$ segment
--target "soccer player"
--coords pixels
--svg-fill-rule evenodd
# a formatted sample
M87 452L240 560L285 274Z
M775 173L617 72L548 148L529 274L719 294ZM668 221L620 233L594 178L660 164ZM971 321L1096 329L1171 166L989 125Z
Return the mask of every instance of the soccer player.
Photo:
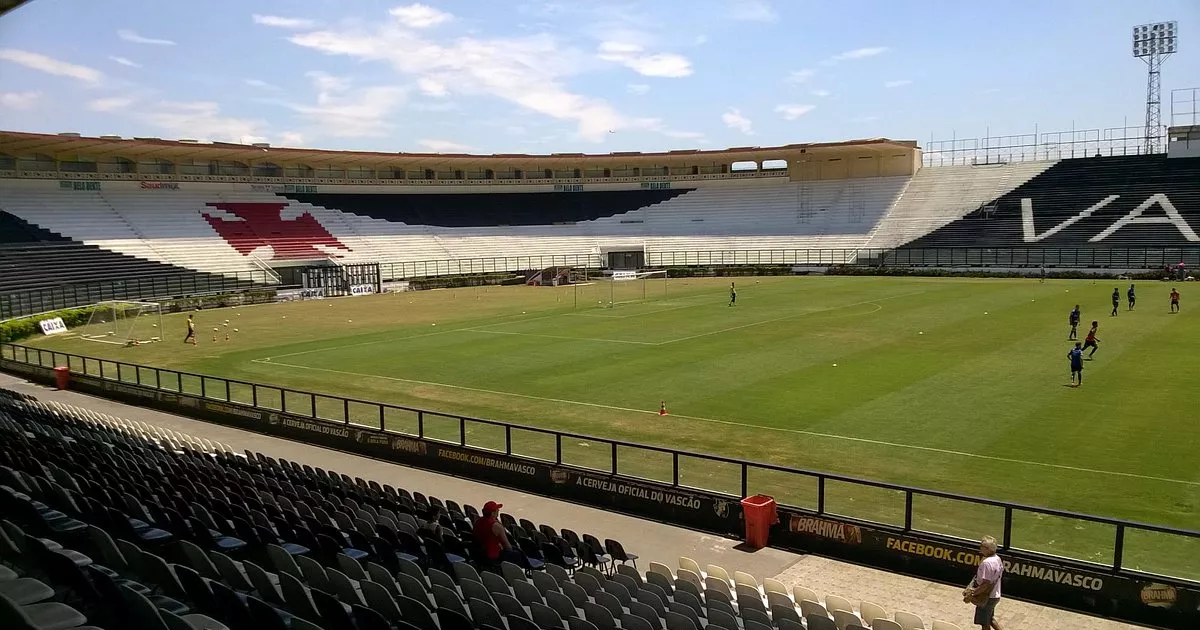
M1118 288L1114 288L1112 295L1112 310L1110 316L1118 316L1118 308L1120 300L1120 294Z
M1128 309L1130 311L1134 310L1135 304L1135 287L1132 283L1127 291Z
M1046 278L1046 269L1044 265L1043 264L1040 268L1040 283L1044 283Z
M195 323L193 317L194 316L189 313L187 323L187 332L184 343L190 343L196 346Z
M1180 295L1176 288L1173 287L1170 293L1170 305L1172 313L1177 313L1180 307L1179 305Z
M730 301L728 306L735 306L737 294L736 292L735 283L731 281L730 292Z
M1068 357L1070 362L1071 376L1071 386L1080 386L1082 383L1083 359L1083 355L1080 342L1076 342L1074 348L1068 352Z
M1071 328L1069 336L1069 340L1077 340L1077 327L1081 319L1081 312L1078 303L1070 313L1069 318L1069 323Z
M1098 348L1099 339L1095 336L1098 329L1098 321L1093 321L1090 329L1085 339L1082 349L1084 350L1091 348L1088 358L1090 360L1093 356Z

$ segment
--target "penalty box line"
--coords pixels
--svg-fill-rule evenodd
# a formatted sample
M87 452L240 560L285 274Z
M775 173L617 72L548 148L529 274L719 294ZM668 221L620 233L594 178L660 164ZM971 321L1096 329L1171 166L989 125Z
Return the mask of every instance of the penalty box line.
M671 413L671 417L701 422L814 437L831 440L854 442L974 459L1087 473L1178 484L1196 487L1200 485L1200 481L1191 481L1116 471L1105 470L995 456L924 446L798 429L745 424L732 421ZM440 387L485 394L504 396L647 415L659 416L658 410L649 410L562 399L443 383L309 366L260 360L256 359L255 363L351 376L380 379L417 385Z

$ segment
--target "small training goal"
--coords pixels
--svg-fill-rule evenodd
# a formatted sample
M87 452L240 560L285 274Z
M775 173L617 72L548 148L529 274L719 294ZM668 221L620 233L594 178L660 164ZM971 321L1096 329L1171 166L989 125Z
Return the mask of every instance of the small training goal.
M667 295L667 272L663 270L653 270L649 271L614 271L604 279L601 285L606 291L605 307L611 308L625 304L665 299Z
M127 301L106 301L91 305L92 312L86 325L75 329L75 333L83 340L126 346L132 346L159 341L162 337L162 314L160 304L153 302Z

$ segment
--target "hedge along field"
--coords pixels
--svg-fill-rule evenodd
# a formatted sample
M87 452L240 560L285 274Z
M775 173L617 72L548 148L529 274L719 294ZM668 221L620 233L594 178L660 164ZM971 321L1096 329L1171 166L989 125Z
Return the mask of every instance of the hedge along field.
M1200 336L1193 311L1168 314L1165 283L1139 282L1139 309L1109 318L1111 281L947 278L768 277L705 279L677 278L647 284L648 301L631 282L619 287L616 308L603 307L613 295L607 284L560 288L479 287L200 311L198 347L183 346L184 315L166 317L166 342L127 349L72 339L38 339L38 345L132 362L585 434L600 438L563 443L566 462L606 470L612 461L606 438L722 455L1022 503L1200 530L1200 472L1192 457L1200 429L1180 414L1196 385L1200 360L1190 349ZM1013 526L1016 546L1096 562L1111 560L1113 528L1069 519L1020 515ZM1143 533L1129 534L1125 566L1199 578L1200 544ZM1000 511L950 500L918 498L916 527L971 537L1000 531ZM831 482L826 507L830 512L891 523L903 518L903 499L896 493ZM1101 350L1086 365L1084 387L1068 388L1066 312L1081 303L1085 322L1100 320ZM751 474L751 492L766 491L791 505L815 507L813 479L757 470ZM737 468L684 457L680 483L739 494ZM670 481L670 457L642 449L619 447L618 470L623 474ZM513 449L529 456L551 458L553 445L532 433L518 434ZM500 436L486 424L468 423L468 443L495 448ZM457 421L428 422L430 436L457 440ZM412 431L413 419L398 413L387 417L388 429ZM341 406L321 401L318 416L341 418ZM737 306L728 306L730 281L738 286ZM361 408L350 419L369 422ZM670 415L656 414L664 400Z

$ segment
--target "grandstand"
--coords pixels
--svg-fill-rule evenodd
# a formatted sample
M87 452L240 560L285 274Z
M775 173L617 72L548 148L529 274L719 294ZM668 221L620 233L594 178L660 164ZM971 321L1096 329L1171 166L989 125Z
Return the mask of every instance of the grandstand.
M301 628L461 630L647 629L798 630L881 628L952 630L960 626L935 619L928 609L951 612L956 591L863 569L856 580L839 580L823 560L775 553L749 555L678 529L566 504L543 504L516 493L233 430L212 427L69 394L43 392L50 400L0 389L0 502L6 513L0 529L0 560L22 573L0 568L0 595L20 608L0 610L7 627L107 628ZM524 553L494 573L481 570L472 556L470 522L479 512L471 503L502 498L501 522ZM1041 627L1109 629L1123 626L1013 601L1010 614ZM442 538L422 534L428 505L444 506ZM97 409L135 413L149 422L114 417ZM184 428L198 429L230 443L188 435ZM265 445L267 453L239 449L250 443ZM574 531L579 522L603 538ZM334 466L353 466L352 475L334 471ZM89 410L55 400L66 396ZM934 588L936 596L914 594ZM538 525L539 514L554 520Z
M317 265L379 264L383 282L482 272L526 272L552 266L616 269L624 259L641 268L767 265L804 272L844 265L925 265L945 265L1014 268L1042 265L1126 271L1197 259L1200 161L1152 154L926 166L916 142L881 140L660 154L477 156L370 154L0 132L0 318L120 298L152 300L289 288L287 271ZM213 441L222 429L193 423L187 433L162 428L178 420L156 415L151 424L95 412L99 399L71 398L85 409L9 394L0 395L0 500L5 516L0 575L0 621L17 627L374 629L427 630L680 630L947 629L956 608L819 575L784 571L796 558L771 564L696 536L690 550L644 537L645 519L610 534L597 516L565 526L557 517L563 506L546 500L540 518L509 512L501 518L522 553L497 572L485 572L469 532L478 511L443 477L401 469L343 455L334 474L314 447L295 458L288 443L234 432L240 449ZM438 411L398 410L417 418L417 436L402 437L384 425L385 405L177 372L175 390L166 387L157 368L71 355L71 386L225 424L672 523L727 537L743 535L744 513L735 499L681 484L679 459L740 467L743 492L754 464L657 449L674 463L674 482L652 482L618 473L615 441L610 475L586 474L562 463L563 434L555 434L558 460L516 455L511 436L532 429L496 423L506 450L468 447L468 420ZM1196 533L987 501L1011 528L1014 513L1116 528L1104 565L1016 549L1011 556L1028 571L1010 582L1018 597L1161 627L1191 627L1200 591L1183 577L1126 572L1120 562L1126 531L1189 543ZM975 499L904 489L906 521L882 525L826 513L823 476L815 511L784 505L771 544L885 568L884 581L908 574L942 582L961 581L973 557L962 536L923 531L913 521L913 497L968 504ZM0 368L46 383L65 355L5 344ZM1119 628L1029 605L1026 619L1043 627ZM455 419L461 446L424 435L424 418ZM443 538L420 536L428 505L445 506ZM376 430L351 425L352 409L379 407ZM341 423L318 416L318 398L342 412ZM258 391L279 391L279 408L260 406ZM292 394L308 396L310 413L287 408ZM251 393L252 405L230 393L241 386ZM184 377L195 379L199 394L185 392ZM930 559L900 547L947 554ZM38 392L49 401L74 394ZM663 539L692 536L673 529Z

